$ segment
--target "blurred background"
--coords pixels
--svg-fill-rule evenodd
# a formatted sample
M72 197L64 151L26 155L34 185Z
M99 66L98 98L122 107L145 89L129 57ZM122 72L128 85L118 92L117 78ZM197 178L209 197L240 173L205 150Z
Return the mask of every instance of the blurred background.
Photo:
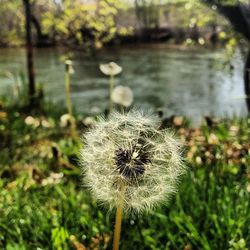
M249 32L249 14L247 1L218 1L193 0L189 1L166 1L162 0L138 1L40 1L27 1L30 10L29 25L34 51L34 60L33 70L37 83L43 89L45 98L60 105L64 100L64 90L62 86L64 79L64 66L61 59L68 56L74 61L75 73L72 78L71 94L74 105L78 111L90 114L93 108L105 109L106 91L106 81L99 69L99 64L111 61L118 62L124 69L117 82L133 89L135 105L153 109L161 108L167 116L176 115L183 115L197 122L204 116L232 117L236 115L242 117L247 115L246 97L249 93L249 83L244 83L245 62L247 56ZM0 60L1 74L1 94L12 98L15 81L23 75L23 80L27 80L26 74L25 39L25 20L24 3L20 1L6 1L2 0L0 14L2 20L0 34L1 56Z
M105 209L99 207L82 185L78 151L83 147L80 137L95 124L97 115L108 116L112 110L126 111L134 107L149 110L159 116L162 128L172 128L185 146L184 154L189 170L180 187L180 193L170 201L169 207L160 208L147 217L124 219L126 231L122 236L121 249L231 249L245 250L250 248L250 217L249 213L250 171L250 125L249 113L250 109L250 46L250 0L51 0L0 0L0 216L0 248L10 250L21 249L111 249L113 222L113 213L107 214Z

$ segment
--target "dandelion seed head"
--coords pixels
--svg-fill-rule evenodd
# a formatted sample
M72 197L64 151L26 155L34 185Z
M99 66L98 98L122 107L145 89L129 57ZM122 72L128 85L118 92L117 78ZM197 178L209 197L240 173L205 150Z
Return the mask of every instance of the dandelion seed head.
M122 67L121 67L117 64L114 62L110 62L106 64L100 64L100 66L99 67L102 73L109 76L113 76L117 75L122 72Z
M115 87L112 93L111 97L113 102L117 104L119 104L125 107L128 107L132 104L133 100L133 94L132 90L128 87L119 85L120 86Z
M158 130L159 124L158 118L149 114L144 114L140 111L133 110L126 114L112 113L108 120L101 118L85 135L84 139L85 143L81 153L82 163L84 175L84 182L91 191L96 199L109 206L110 209L117 207L121 199L123 199L124 209L128 212L135 212L148 211L160 203L166 202L176 190L177 185L179 178L185 171L180 152L180 145L171 132L164 130ZM121 183L124 187L123 193L120 187Z

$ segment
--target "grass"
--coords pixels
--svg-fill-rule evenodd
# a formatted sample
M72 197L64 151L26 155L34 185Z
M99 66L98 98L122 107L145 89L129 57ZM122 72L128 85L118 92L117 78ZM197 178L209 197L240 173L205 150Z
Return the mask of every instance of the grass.
M3 107L0 112L0 249L14 250L18 249L75 249L79 250L90 249L111 249L114 220L114 215L98 205L87 190L82 187L81 172L78 162L78 153L81 146L80 140L71 138L69 128L60 126L60 116L58 112L46 112L28 119L27 114L12 107ZM121 241L121 249L183 249L187 250L196 249L214 250L219 249L250 249L250 178L249 157L250 120L246 118L241 120L234 119L217 122L194 129L177 119L173 125L174 129L186 146L186 155L189 171L180 184L179 193L169 202L168 206L163 206L149 214L145 214L139 217L124 218L123 223ZM84 117L78 116L77 121L79 133L84 133L85 129L81 122Z

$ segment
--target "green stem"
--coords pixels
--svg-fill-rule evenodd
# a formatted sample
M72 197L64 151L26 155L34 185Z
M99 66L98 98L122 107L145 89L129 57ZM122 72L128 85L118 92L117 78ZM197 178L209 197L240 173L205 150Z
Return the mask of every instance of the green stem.
M112 111L113 107L112 97L111 99L114 83L114 76L112 75L110 75L109 86L109 115Z
M76 137L77 133L76 132L76 126L75 121L73 115L72 109L72 105L70 93L70 74L67 70L65 73L65 87L66 101L66 105L67 111L70 116L70 127L71 135L72 137Z
M115 227L114 231L113 246L113 250L119 250L120 237L121 233L122 215L123 211L124 199L123 195L124 196L125 189L124 184L121 184L120 188L121 188L122 197L121 197L119 205L118 204L116 212Z
M72 116L72 105L70 95L70 76L69 72L65 72L65 89L66 99L66 103L67 111L70 116Z

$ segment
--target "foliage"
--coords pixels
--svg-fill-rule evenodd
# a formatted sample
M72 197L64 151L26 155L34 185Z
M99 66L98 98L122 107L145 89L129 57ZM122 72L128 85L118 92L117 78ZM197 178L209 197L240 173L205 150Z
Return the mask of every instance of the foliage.
M102 0L95 2L89 3L86 1L73 1L69 0L59 1L49 1L37 0L31 2L32 15L35 19L31 22L37 21L33 31L34 35L39 32L44 36L54 41L68 41L89 46L101 47L103 43L110 41L116 34L126 34L131 31L125 27L116 27L115 17L118 15L118 11L125 8L125 4L123 4L121 0L116 1L112 0ZM2 45L18 45L24 43L24 13L22 1L13 1L1 0L0 18L4 20L0 32Z
M137 19L142 28L159 28L161 23L167 23L167 27L173 28L178 37L178 32L183 33L184 29L187 34L187 44L192 44L193 42L197 42L202 45L204 45L206 40L214 33L218 35L218 40L224 42L234 36L232 32L232 27L229 26L227 21L221 16L218 13L216 5L206 5L204 1L198 0L172 0L168 1L150 0L134 0Z
M60 127L59 123L60 113L51 110L56 110L50 106L50 111L37 116L30 116L13 107L1 109L0 114L0 215L0 249L7 249L105 249L110 249L114 217L96 204L86 189L82 187L80 172L77 159L80 146L80 140L70 138L70 128ZM139 217L125 218L122 234L121 249L244 249L248 249L250 245L250 220L249 207L250 175L249 138L250 134L249 125L250 119L236 120L214 121L195 129L188 127L181 117L176 117L173 121L173 125L180 138L187 145L186 152L187 161L189 166L189 173L180 184L180 192L171 202L169 207L162 207L149 214ZM79 131L83 131L82 118L78 116L77 121Z
M1 37L0 41L0 45L18 45L22 43L24 31L24 18L22 6L22 1L18 1L0 0L0 6L1 4L0 13L1 22L0 37Z
M229 31L233 29L218 13L216 3L228 5L235 4L235 1L227 0L223 1L187 0L136 0L129 2L124 0L74 1L70 0L54 1L35 0L31 1L33 33L38 42L47 42L50 44L61 43L88 46L99 48L117 36L125 36L133 34L133 27L127 26L127 20L118 19L121 12L127 12L128 16L133 19L133 15L130 9L135 9L136 18L135 23L135 27L148 28L159 28L161 23L175 29L196 30L194 29L204 30L209 33L215 28L226 28L226 32L219 34L219 37L224 36L222 40L224 40L231 35ZM14 1L1 0L0 18L3 20L0 32L0 45L5 46L24 44L24 14L22 1L12 0ZM212 3L208 6L204 3ZM241 1L243 4L247 1ZM219 33L223 31L219 30Z
M134 2L137 10L137 14L138 20L142 23L144 27L155 27L159 26L159 22L163 15L168 15L169 22L174 26L178 28L191 28L195 26L199 27L203 27L208 25L217 24L225 24L225 22L221 23L222 20L215 11L215 7L211 8L203 4L202 1L196 0L174 0L170 1L148 0L135 0ZM206 15L203 14L206 13Z
M64 40L71 39L75 39L80 45L84 40L90 46L92 42L97 47L101 47L103 43L110 41L119 30L116 28L115 18L119 10L125 8L121 1L107 0L101 0L96 3L95 2L89 3L85 3L78 1L65 0L65 1L56 4L54 1L50 1L50 7L42 16L42 26L44 27L44 31L54 37L64 38Z

